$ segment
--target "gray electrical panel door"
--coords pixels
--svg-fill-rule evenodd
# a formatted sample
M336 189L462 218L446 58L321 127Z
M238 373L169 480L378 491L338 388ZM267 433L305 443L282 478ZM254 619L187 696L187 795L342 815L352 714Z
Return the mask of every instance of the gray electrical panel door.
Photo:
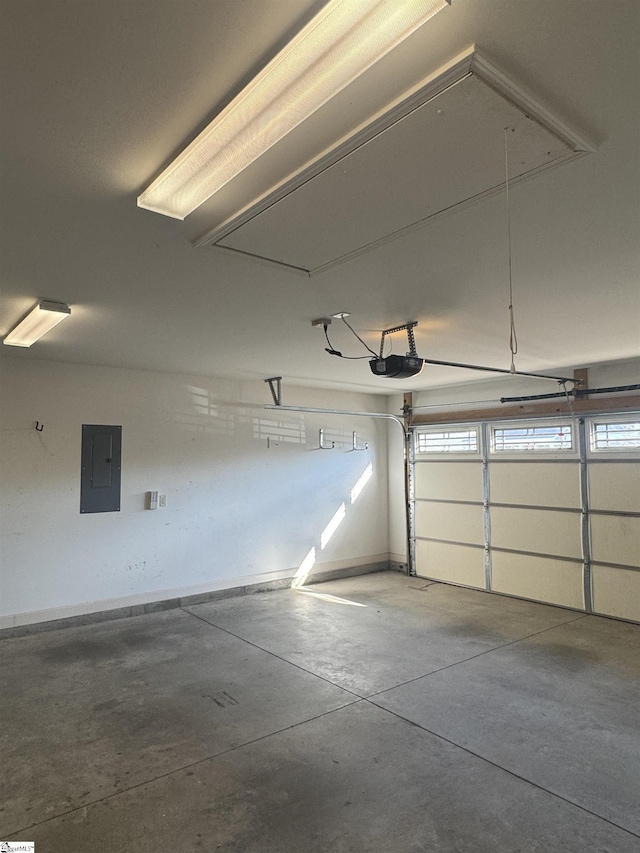
M82 456L80 513L88 513L120 511L121 461L121 426L83 424L82 429Z

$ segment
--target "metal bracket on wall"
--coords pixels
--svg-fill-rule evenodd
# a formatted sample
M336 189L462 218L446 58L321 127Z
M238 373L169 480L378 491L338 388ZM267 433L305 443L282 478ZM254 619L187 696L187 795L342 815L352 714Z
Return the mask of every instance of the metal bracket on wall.
M321 428L319 431L319 449L324 450L329 450L334 449L336 443L332 440L330 444L324 444L324 430Z
M357 432L353 430L352 437L352 451L365 451L369 449L369 445L366 441L363 446L359 447L357 445Z
M282 402L281 401L282 390L281 386L282 380L282 376L274 377L263 380L269 384L270 389L274 402L275 406L281 406Z

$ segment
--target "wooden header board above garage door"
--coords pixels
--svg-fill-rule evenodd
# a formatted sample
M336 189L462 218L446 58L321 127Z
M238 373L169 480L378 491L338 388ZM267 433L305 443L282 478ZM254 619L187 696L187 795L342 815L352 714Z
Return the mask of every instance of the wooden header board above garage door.
M195 244L216 245L252 256L281 263L313 275L423 225L446 211L482 198L502 188L505 180L505 128L510 181L521 180L594 149L473 49L465 52L345 139L233 215Z

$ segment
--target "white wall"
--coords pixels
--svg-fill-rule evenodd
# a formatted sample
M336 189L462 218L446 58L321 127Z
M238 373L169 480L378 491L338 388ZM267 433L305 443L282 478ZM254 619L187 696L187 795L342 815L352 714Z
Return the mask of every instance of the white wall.
M269 412L262 408L272 397L263 381L247 382L36 361L19 357L0 357L2 408L0 419L0 607L1 627L290 576L314 546L317 568L340 568L388 558L386 422L365 418ZM83 515L79 511L81 424L122 424L122 511ZM382 401L374 396L284 387L287 404L380 411ZM324 550L320 550L320 534L343 501L346 511L344 520ZM350 503L351 488L371 461L374 474L354 505ZM167 494L167 508L151 511L144 509L148 489ZM317 451L319 427L338 445L331 451ZM358 431L358 444L369 441L369 451L350 452L353 429ZM45 424L42 432L35 431L35 421ZM295 440L275 442L286 433Z

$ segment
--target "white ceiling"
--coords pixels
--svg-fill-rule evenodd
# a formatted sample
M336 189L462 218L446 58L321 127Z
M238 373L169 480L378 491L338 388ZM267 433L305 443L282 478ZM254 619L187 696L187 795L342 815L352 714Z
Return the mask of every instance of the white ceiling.
M418 353L426 358L508 366L508 273L505 201L503 192L451 212L310 278L213 247L194 248L193 242L225 217L346 135L473 43L555 114L595 143L596 152L511 186L514 297L520 344L517 368L534 372L640 356L640 4L635 0L456 0L183 223L135 207L138 193L323 4L301 0L0 0L1 219L0 224L0 337L41 297L69 303L73 316L28 351L3 347L1 355L254 379L281 374L290 383L356 388L383 393L486 377L450 368L430 368L411 381L383 380L372 375L365 361L342 361L325 353L322 331L311 327L312 319L342 310L375 351L382 329L415 319ZM415 221L426 180L415 161L427 129L416 117L406 138L414 158L394 157L392 181L380 172L396 147L381 144L368 163L353 163L358 179L346 172L326 173L329 190L292 208L295 233L284 234L277 215L270 220L268 240L281 243L292 257L326 259L336 247L386 231L390 221ZM468 144L453 121L455 146L423 140L437 175L460 175L468 166ZM348 355L365 354L345 326L333 323L332 344ZM502 168L502 133L497 137L494 170ZM396 352L405 351L403 337L394 338ZM371 189L354 205L363 184ZM320 217L317 198L329 207ZM446 197L449 177L438 188Z
M511 190L515 178L549 166L570 155L569 146L474 76L470 74L366 143L301 184L216 244L288 264L316 275L331 266L353 259L354 253L378 248L382 241L406 233L406 229L498 188L503 189L506 202L505 164L509 172Z

